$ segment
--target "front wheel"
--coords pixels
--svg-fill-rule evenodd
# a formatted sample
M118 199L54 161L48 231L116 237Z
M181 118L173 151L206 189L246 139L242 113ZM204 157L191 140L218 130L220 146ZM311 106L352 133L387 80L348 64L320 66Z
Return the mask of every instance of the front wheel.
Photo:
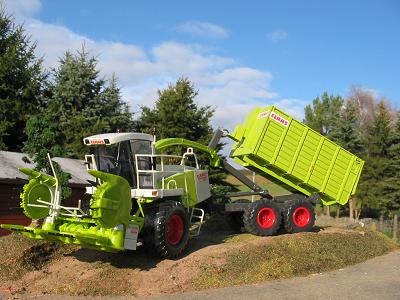
M312 204L303 200L295 200L288 203L283 213L284 221L284 227L288 233L294 233L311 231L315 223L315 213L314 208Z
M189 237L189 220L186 212L179 202L171 201L160 205L159 211L156 213L154 221L154 245L160 256L167 258L173 258L178 256L183 252L187 245Z
M243 216L243 220L246 231L261 236L267 236L272 235L276 233L280 227L282 218L281 213L279 206L275 203L269 200L262 199L261 200L251 203L247 206L244 212Z

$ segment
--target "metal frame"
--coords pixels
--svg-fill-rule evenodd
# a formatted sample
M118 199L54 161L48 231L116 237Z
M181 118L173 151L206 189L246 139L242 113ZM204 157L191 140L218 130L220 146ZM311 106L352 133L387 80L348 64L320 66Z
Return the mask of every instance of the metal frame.
M175 196L182 196L183 192L181 188L177 188L175 180L168 182L167 187L165 185L165 180L166 176L170 176L176 174L184 172L187 170L187 166L185 164L186 157L193 156L196 164L196 169L200 169L199 168L197 157L192 148L188 147L186 151L182 156L176 155L150 154L135 154L135 170L137 178L137 187L134 191L134 196L138 197L141 194L146 197L156 197L153 195L147 195L149 190L157 190L157 195L155 196L161 198ZM170 158L180 159L180 164L174 164L177 166L182 166L181 170L164 170L165 164L163 159ZM151 174L152 178L152 189L140 188L140 174ZM139 169L138 158L143 157L151 158L152 161L150 170L146 169ZM186 208L189 212L190 208L188 186L187 181L185 176L184 179L184 188L186 204ZM161 181L161 189L157 189L155 186L156 182L156 174L162 174ZM161 170L154 169L154 164L153 160L158 158L162 159L160 161ZM175 188L170 189L170 182L175 182Z
M35 200L43 205L37 204L27 204L28 206L44 208L49 208L49 214L47 218L46 216L45 222L46 224L53 225L58 215L64 216L77 217L83 217L88 215L82 211L81 205L81 200L78 201L78 207L70 207L61 205L61 193L59 185L59 181L52 162L51 157L49 153L47 153L47 156L56 184L54 191L49 188L51 199L49 203L40 199ZM67 213L63 212L62 210L66 211Z

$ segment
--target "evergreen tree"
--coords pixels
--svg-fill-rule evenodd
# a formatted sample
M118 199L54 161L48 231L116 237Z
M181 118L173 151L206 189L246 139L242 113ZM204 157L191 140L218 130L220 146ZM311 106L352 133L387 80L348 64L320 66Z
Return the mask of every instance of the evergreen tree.
M212 128L209 123L214 111L208 106L200 107L195 103L194 99L198 94L193 85L187 78L179 78L175 85L169 85L168 88L158 92L158 98L155 104L155 108L151 109L147 107L142 107L142 114L138 123L139 129L151 133L155 127L158 138L176 137L180 137L195 141L204 142L208 142L212 135Z
M116 76L113 74L109 84L104 90L101 95L100 99L101 103L100 110L98 113L107 123L107 132L127 131L131 131L134 126L132 119L132 114L129 110L129 106L121 100L121 95Z
M384 193L388 200L386 210L391 211L399 213L400 211L400 114L398 114L396 124L394 128L389 137L390 143L388 150L388 164L386 170L386 175Z
M68 118L73 114L77 112L81 112L90 108L95 112L100 110L100 104L98 100L98 95L100 94L105 83L104 79L99 79L99 72L97 69L97 61L94 57L90 57L88 53L83 46L82 49L74 54L68 51L59 59L59 68L53 71L54 81L51 86L52 96L50 108L64 118Z
M37 111L38 107L42 106L42 97L46 76L42 70L42 60L36 58L35 53L36 44L30 42L30 37L26 35L22 25L16 25L14 18L6 13L3 7L0 7L0 150L20 151L26 138L25 131L25 124L30 114Z
M101 119L98 113L101 109L101 105L99 96L105 83L104 79L99 79L99 72L96 68L97 62L95 58L89 57L89 53L83 48L75 54L67 51L60 60L60 64L57 70L53 70L54 81L51 86L52 97L49 101L49 111L60 118L60 128L65 137L64 144L70 157L79 158L84 152L84 147L81 142L84 136L103 132L106 126L105 122Z
M83 144L82 139L86 136L101 133L116 132L118 129L124 131L132 130L133 123L132 116L126 103L121 100L120 91L117 85L117 79L113 76L108 87L106 81L99 76L99 71L97 68L97 60L83 49L74 54L68 51L65 54L60 60L60 65L58 69L54 71L54 82L51 87L52 96L49 100L49 111L59 117L60 129L66 138L64 144L69 157L80 158L87 152L87 148Z
M305 109L305 118L304 123L320 133L325 136L330 137L332 132L337 126L339 122L341 109L343 105L344 101L341 96L337 96L329 95L325 92L322 96L314 99L312 105L307 105Z
M391 143L390 139L391 131L391 125L392 119L389 108L385 102L382 101L378 103L377 108L375 113L375 117L371 125L367 127L367 132L364 143L366 144L367 155L375 157L378 156L385 157L387 156L389 147Z
M387 192L387 183L389 176L388 171L391 163L388 154L392 142L390 138L392 136L391 117L388 107L384 102L380 102L377 106L375 113L374 119L371 124L367 129L364 143L365 145L364 153L365 165L358 189L358 197L362 198L364 202L367 206L380 212L380 214L386 214L389 212L391 205L391 200Z
M356 107L353 101L347 100L344 105L340 113L340 120L332 130L330 135L331 139L346 149L354 154L360 155L363 146L361 140L360 120L359 120ZM356 196L349 198L349 204L350 218L354 218L353 213L353 209L360 211L364 200L356 195ZM340 205L336 207L338 216L340 213Z
M351 152L355 154L359 154L363 147L361 140L360 125L359 121L357 117L357 110L352 101L346 101L344 106L340 113L340 121L336 125L331 131L330 135L333 140L346 149Z

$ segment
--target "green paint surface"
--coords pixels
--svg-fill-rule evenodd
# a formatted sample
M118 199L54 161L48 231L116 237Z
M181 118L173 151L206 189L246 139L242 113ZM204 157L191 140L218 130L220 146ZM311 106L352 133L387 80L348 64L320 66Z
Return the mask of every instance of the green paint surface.
M321 197L322 202L326 205L337 203L342 204L347 203L349 197L355 193L363 166L364 161L302 123L294 119L274 106L263 108L257 108L251 112L243 124L237 126L232 136L236 141L230 155L235 161L244 166L249 167L271 179L307 195L318 193Z
M182 205L192 207L196 205L198 201L198 196L196 190L196 186L194 177L196 173L192 170L188 170L182 173L178 173L168 177L165 180L165 186L167 186L169 181L175 181L176 183L176 187L178 188L182 188L184 192L183 196L182 197ZM175 184L171 184L171 186L175 186Z
M80 218L70 218L58 216L53 224L44 222L39 228L27 227L19 225L1 224L0 227L15 231L33 239L54 241L69 244L81 245L82 247L114 252L124 249L125 232L128 225L133 224L143 228L143 218L131 216L132 200L131 200L129 183L123 178L119 176L98 171L90 170L89 173L103 182L98 186L90 202L90 217ZM24 213L29 217L39 219L44 218L49 214L49 209L31 206L28 204L39 204L37 198L50 203L50 188L54 189L55 183L55 178L30 169L21 169L22 172L30 176L30 180L24 187L24 191L21 195L21 205L24 209Z

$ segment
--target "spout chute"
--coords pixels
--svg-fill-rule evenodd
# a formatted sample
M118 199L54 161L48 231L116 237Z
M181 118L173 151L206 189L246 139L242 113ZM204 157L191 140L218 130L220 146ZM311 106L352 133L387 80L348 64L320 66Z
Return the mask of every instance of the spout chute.
M93 176L101 180L102 184L98 186L90 202L90 213L96 224L105 228L111 228L121 224L127 224L129 221L132 204L129 183L123 178L119 176L95 170L89 170L88 172Z

